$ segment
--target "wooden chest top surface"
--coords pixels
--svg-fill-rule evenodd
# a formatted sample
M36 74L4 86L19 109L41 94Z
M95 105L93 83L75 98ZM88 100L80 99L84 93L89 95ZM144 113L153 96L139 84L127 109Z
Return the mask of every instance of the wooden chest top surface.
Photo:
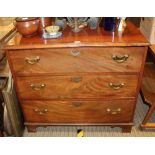
M45 48L64 47L69 47L98 46L148 46L149 44L147 40L145 38L140 32L131 22L127 22L127 26L121 36L118 32L119 31L111 32L106 31L101 27L97 27L99 28L95 30L91 30L88 28L84 28L81 32L77 33L73 33L71 29L72 28L67 27L63 32L63 33L62 37L55 39L43 39L41 36L37 35L33 37L29 38L24 38L18 33L16 33L14 37L7 43L2 46L2 49L22 49L41 48Z

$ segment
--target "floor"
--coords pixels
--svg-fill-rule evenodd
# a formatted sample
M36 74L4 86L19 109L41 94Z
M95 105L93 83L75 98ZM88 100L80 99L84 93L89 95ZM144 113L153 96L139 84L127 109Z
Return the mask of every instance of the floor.
M83 129L84 133L84 137L155 137L155 129L149 129L141 131L139 128L139 126L143 119L145 115L148 108L147 105L143 104L143 102L140 96L139 96L138 100L138 104L137 104L135 117L134 119L135 125L132 129L131 133L122 133L120 128L119 127L113 128L107 127L89 126L56 126L44 128L42 127L37 128L37 132L35 133L28 133L26 128L23 135L26 137L76 137L77 135L77 130L79 129ZM155 117L154 114L150 121L155 121Z

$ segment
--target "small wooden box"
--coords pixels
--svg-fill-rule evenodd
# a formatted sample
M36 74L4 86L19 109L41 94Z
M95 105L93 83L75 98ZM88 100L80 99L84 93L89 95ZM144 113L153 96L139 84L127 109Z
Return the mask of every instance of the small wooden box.
M151 17L145 17L147 18L143 18L141 21L140 26L140 30L146 38L151 44L155 44L155 18Z

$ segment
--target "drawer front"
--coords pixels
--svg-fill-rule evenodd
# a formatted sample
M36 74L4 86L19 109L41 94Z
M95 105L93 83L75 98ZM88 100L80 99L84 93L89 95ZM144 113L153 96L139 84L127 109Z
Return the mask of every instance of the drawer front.
M79 101L23 101L21 105L23 110L25 121L25 122L36 123L120 123L131 122L132 120L133 111L134 105L135 102L131 100L101 101L83 101L77 100Z
M77 72L95 73L96 72L139 72L142 62L143 57L143 53L145 48L141 47L134 47L114 48L110 47L108 48L92 47L90 48L66 48L54 49L32 50L25 50L13 51L9 51L9 54L13 71L17 74L21 74L19 75L26 74L46 74L44 73L50 74L48 73L59 74Z
M17 88L21 99L52 99L83 98L115 98L124 98L135 97L138 79L139 78L135 75L94 75L90 76L86 75L81 75L76 76L52 76L44 77L46 76L32 77L18 77L16 78Z

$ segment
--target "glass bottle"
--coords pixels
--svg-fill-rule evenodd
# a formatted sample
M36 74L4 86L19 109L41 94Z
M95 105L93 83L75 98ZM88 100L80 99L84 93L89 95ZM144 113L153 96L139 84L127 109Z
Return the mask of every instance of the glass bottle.
M115 17L105 17L104 20L104 24L103 25L105 30L108 31L114 32L116 28L116 24L117 18Z

